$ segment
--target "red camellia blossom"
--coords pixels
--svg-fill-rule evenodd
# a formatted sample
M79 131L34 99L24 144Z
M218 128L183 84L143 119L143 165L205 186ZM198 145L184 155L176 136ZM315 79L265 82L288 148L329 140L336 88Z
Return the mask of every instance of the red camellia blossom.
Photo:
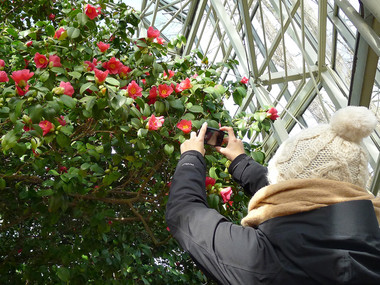
M5 61L1 59L0 60L0 71L4 70L5 65Z
M101 42L97 43L97 45L99 49L101 52L105 52L109 49L110 45L111 44L105 44L104 42L100 41Z
M267 118L272 119L270 120L274 121L279 117L278 112L274 107L272 107L268 109L267 114Z
M61 67L62 65L60 61L60 57L56 55L50 55L49 58L49 67Z
M95 58L93 58L92 62L88 61L84 61L84 63L87 69L87 71L93 71L99 63L100 64L102 63Z
M132 71L131 68L127 67L129 66L122 65L122 66L119 71L119 76L124 79L126 78L128 74Z
M64 166L60 166L59 169L59 173L67 173L67 167Z
M181 82L178 87L178 89L182 91L188 89L192 88L192 86L189 78L187 78Z
M98 16L101 12L101 8L99 7L97 8L89 4L87 4L84 9L85 14L92 20Z
M95 81L97 84L101 84L105 82L107 75L108 77L109 71L107 70L104 72L100 70L99 70L96 68L94 68L95 76Z
M163 77L163 78L167 80L167 79L171 79L175 74L175 72L171 70L168 70L169 74L169 77L165 71L164 70Z
M27 43L26 41L26 46L29 47L33 44L33 41L28 41Z
M191 132L192 124L191 120L181 120L177 125L177 127L185 133L186 133L186 134Z
M44 120L39 123L39 125L43 131L43 136L47 135L50 131L54 130L54 126L50 121Z
M148 129L151 130L156 130L163 126L164 121L164 117L162 116L156 117L153 115L152 115L149 120L148 123Z
M244 84L247 84L248 82L248 78L247 78L244 76L241 80L240 82Z
M119 72L119 71L123 65L123 64L114 57L112 57L108 62L104 62L102 66L106 69L109 70L110 74L118 74Z
M223 188L220 192L220 194L222 198L224 203L226 203L230 200L232 192L232 188L230 187L225 187L227 188Z
M0 71L0 82L8 82L9 80L9 79L6 72L4 71Z
M57 118L58 121L61 126L65 126L66 124L66 122L64 116L61 115L61 116Z
M214 178L210 177L206 177L206 183L205 181L206 185L206 188L210 188L215 185L216 181Z
M157 88L156 86L152 86L151 90L150 88L148 99L149 99L147 103L150 105L154 104L157 100L157 96L158 96L157 92Z
M70 96L71 98L74 93L74 89L70 82L64 82L62 81L61 80L59 88L60 87L64 88L64 94Z
M163 45L164 44L164 40L162 38L158 37L157 36L156 41L158 44Z
M55 33L54 38L60 40L64 40L67 36L67 31L62 27L58 29Z
M151 39L156 38L158 38L160 35L160 31L155 29L151 26L150 26L147 31L147 37Z
M11 77L15 82L17 87L23 88L27 86L27 82L34 74L34 73L27 69L23 69L23 70L14 71L11 76Z
M158 87L159 95L160 97L165 98L169 96L173 91L173 88L165 84L160 84Z
M50 20L54 20L55 18L55 14L51 13L48 17Z
M127 89L129 97L133 98L134 99L138 97L142 97L142 92L141 94L142 89L134 80L128 85Z
M34 57L34 61L36 65L37 68L46 68L48 64L48 60L45 55L43 55L37 52Z
M26 85L26 86L22 88L16 85L16 91L18 95L23 96L28 92L30 86L28 85Z

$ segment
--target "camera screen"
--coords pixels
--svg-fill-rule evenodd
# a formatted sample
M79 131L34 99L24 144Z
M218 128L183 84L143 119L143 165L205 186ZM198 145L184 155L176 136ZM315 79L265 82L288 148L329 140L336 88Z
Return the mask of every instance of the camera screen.
M204 140L205 144L207 144L213 146L221 146L223 142L223 139L225 134L224 132L217 129L209 128L207 128L207 129Z

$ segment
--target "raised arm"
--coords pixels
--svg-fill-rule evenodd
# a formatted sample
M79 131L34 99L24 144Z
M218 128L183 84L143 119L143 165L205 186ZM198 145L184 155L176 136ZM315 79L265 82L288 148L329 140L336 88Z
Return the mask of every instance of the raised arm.
M219 129L228 132L228 138L224 141L228 143L225 148L221 147L216 147L217 151L224 155L232 162L229 168L230 173L234 179L236 181L242 186L245 192L248 196L252 196L261 188L268 184L267 175L267 168L254 161L251 157L247 156L244 149L243 142L235 136L233 129L230 127L223 127Z

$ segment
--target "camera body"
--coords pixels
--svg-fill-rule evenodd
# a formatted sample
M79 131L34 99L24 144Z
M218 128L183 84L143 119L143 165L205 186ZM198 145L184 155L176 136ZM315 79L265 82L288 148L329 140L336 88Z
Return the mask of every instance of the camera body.
M223 142L224 137L226 133L225 132L215 128L207 127L207 128L204 139L204 143L211 146L221 146Z

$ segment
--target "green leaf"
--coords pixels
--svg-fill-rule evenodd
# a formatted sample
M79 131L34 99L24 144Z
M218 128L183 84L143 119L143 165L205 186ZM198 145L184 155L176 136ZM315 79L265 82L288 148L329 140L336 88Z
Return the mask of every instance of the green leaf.
M67 29L67 33L68 37L74 39L80 36L80 30L74 27L70 27Z
M82 13L80 13L76 15L78 21L82 26L86 25L87 22L89 18L84 14Z
M88 83L83 84L80 89L80 94L84 94L82 93L84 92L92 86L95 84L91 82L86 82Z
M211 167L209 170L209 176L215 179L219 178L218 177L216 173L216 167Z
M68 72L69 75L76 79L80 79L81 75L82 74L76 71L71 71L73 72Z
M257 162L261 164L263 164L265 159L265 154L263 152L259 151L253 151L255 152L251 152L251 155L253 159Z
M55 28L51 25L47 25L45 28L46 34L51 37L53 37L55 33Z
M49 76L49 72L46 70L45 70L40 74L39 78L41 82L46 82L48 80Z
M259 122L263 122L267 116L266 112L256 112L254 115L254 119Z
M181 100L179 99L175 100L169 101L170 106L175 109L183 110L184 108L184 106Z
M58 133L57 137L56 135L56 140L59 145L63 148L70 145L71 141L69 137L68 137L62 133Z
M104 177L103 182L104 185L107 186L111 184L115 181L119 179L121 176L122 175L118 172L114 172L116 171L112 172Z
M54 194L54 191L51 189L46 189L44 190L40 190L37 192L37 196L41 197L50 196Z
M69 269L62 267L61 267L57 269L57 276L64 282L68 282L70 277L70 273Z
M112 77L107 77L106 80L106 82L112 85L116 86L120 86L120 82L116 79Z
M10 130L6 135L2 137L2 142L1 142L3 150L4 151L5 151L13 147L17 144L18 136L19 136L16 132L15 130Z
M147 133L148 133L148 129L142 128L140 128L137 133L137 136L140 138L146 137Z
M171 155L172 154L174 150L174 146L170 144L165 144L164 149L164 150L167 155Z
M194 105L190 107L189 110L190 111L194 113L202 113L204 111L202 106L196 105Z
M62 95L60 98L60 100L63 104L72 109L73 108L75 108L76 104L76 100L71 97L66 95Z
M15 30L11 28L8 28L7 31L9 34L16 38L18 38L18 32Z

